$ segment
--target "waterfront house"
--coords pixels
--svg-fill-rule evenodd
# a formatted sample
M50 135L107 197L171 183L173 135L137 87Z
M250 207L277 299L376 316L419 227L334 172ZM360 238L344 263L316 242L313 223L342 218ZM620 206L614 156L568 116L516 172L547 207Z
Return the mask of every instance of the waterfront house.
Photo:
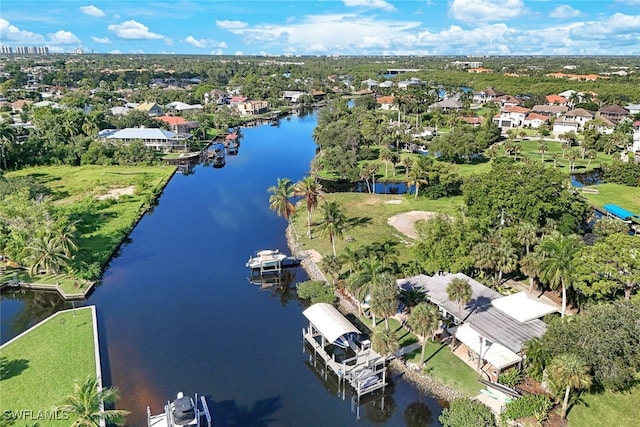
M540 337L546 332L546 324L540 319L545 315L557 312L557 307L545 303L522 292L507 296L503 296L462 273L431 276L420 275L398 280L401 289L414 289L422 291L430 302L437 305L444 318L451 319L455 326L449 328L448 332L456 338L456 349L461 345L465 346L469 354L473 353L475 357L480 359L478 365L480 370L492 379L497 377L499 372L522 361L524 343L530 339ZM462 306L456 301L450 300L447 293L447 287L456 278L467 280L472 290L471 300ZM462 354L456 350L457 355Z
M267 101L259 101L249 100L236 105L237 110L239 111L242 116L249 116L263 114L268 111L268 105Z
M200 104L189 104L178 101L176 101L166 105L167 110L172 113L176 114L181 114L187 112L199 112L203 111L203 106Z
M282 99L290 103L294 104L299 102L300 97L302 97L306 93L302 91L285 90L283 94L283 95Z
M179 116L162 116L160 117L156 117L156 120L160 121L169 125L171 130L177 133L186 133L191 130L199 128L200 126L199 122L195 121L189 121Z
M175 151L184 151L188 148L188 144L193 135L186 134L182 135L169 131L157 128L127 128L125 129L104 129L98 133L98 138L104 142L119 143L127 145L134 141L139 140L146 146L154 150L166 152Z

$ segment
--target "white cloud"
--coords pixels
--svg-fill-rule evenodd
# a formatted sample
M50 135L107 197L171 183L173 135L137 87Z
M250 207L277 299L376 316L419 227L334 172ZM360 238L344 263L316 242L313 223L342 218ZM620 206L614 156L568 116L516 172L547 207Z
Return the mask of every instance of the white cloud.
M218 42L214 40L210 39L197 39L192 36L188 36L183 40L187 43L195 47L202 48L211 48L215 47L222 48L226 48L228 45L224 42Z
M242 51L238 50L234 52L234 55L238 56L242 56L245 54Z
M221 20L216 20L216 25L221 28L229 30L240 29L248 27L248 23L241 21Z
M49 35L49 42L56 45L77 45L81 44L80 39L72 33L68 31L61 30Z
M104 44L110 44L112 43L110 39L107 37L99 38L101 37L92 36L92 40L97 43Z
M122 52L120 50L116 49L109 52L111 54L122 54Z
M81 6L80 9L84 14L91 16L97 17L101 17L105 16L105 14L102 10L95 6L91 5L87 6Z
M394 11L397 9L393 5L383 0L343 0L344 5L348 7L360 7L372 9L381 9L387 11Z
M486 22L512 20L521 16L528 12L522 0L453 0L450 4L450 13L455 19L466 22Z
M6 19L0 18L0 41L21 43L26 44L42 44L45 40L43 35L27 31L21 30L17 27L11 24Z
M138 40L142 39L151 40L164 40L166 44L171 45L172 41L168 37L149 31L149 28L143 24L134 20L130 20L119 24L112 24L107 27L109 31L113 32L118 38L130 40Z
M549 14L550 17L556 19L566 19L578 17L583 14L578 10L568 5L564 4L563 5L559 5L552 10Z
M223 55L223 53L224 53L222 49L215 49L210 52L211 55Z

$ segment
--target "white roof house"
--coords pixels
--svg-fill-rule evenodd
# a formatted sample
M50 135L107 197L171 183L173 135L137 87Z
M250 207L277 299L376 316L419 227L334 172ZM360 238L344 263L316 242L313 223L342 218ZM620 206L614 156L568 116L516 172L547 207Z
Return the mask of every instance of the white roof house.
M169 110L173 110L178 112L189 111L199 111L203 110L203 106L200 104L193 104L193 105L178 101L176 101L166 105L166 106Z
M178 135L177 133L157 128L127 128L125 129L106 129L99 132L98 138L110 142L120 142L125 144L129 144L133 141L138 140L142 141L144 145L155 150L162 151L177 151L186 149L188 140L193 136L188 134L184 135Z

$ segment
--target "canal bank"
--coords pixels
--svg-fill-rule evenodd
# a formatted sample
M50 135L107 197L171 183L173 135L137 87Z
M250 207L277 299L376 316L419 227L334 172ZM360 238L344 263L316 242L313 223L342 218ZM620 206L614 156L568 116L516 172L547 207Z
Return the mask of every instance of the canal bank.
M423 392L443 401L448 402L455 398L464 396L464 394L458 391L448 387L438 382L422 372L418 366L407 363L399 359L394 359L388 364L393 376L402 376ZM298 233L295 229L295 225L289 224L286 230L287 243L292 253L301 260L301 265L307 273L310 279L325 282L327 286L331 286L316 261L316 257L311 254L314 249L303 247L297 237ZM358 309L356 303L352 301L339 292L335 292L339 299L338 306L339 311L344 315L351 314L358 316Z

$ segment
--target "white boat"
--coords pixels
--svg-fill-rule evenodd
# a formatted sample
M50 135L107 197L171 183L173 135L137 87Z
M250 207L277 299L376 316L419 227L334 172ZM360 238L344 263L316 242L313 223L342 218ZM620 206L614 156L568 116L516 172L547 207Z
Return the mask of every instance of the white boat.
M287 255L281 253L277 250L265 250L257 251L255 257L250 257L246 265L248 267L252 269L269 270L280 270L282 263L282 261L286 259Z
M203 426L212 427L212 420L206 399L203 395L198 399L197 393L194 398L183 395L180 391L174 401L167 403L164 407L164 412L156 415L151 415L150 407L147 407L147 411L148 427L164 427Z

